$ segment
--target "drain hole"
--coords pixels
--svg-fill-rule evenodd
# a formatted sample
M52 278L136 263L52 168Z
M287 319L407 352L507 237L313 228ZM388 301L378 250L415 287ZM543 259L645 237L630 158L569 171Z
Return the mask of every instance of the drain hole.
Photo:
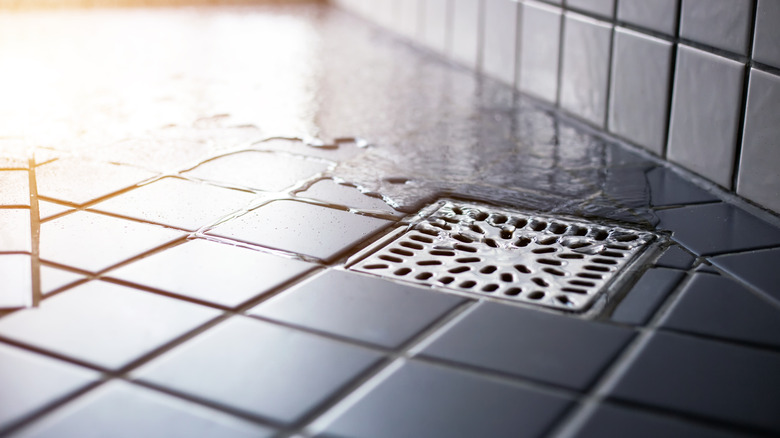
M380 255L379 258L386 261L393 263L401 263L404 261L403 260L397 257L395 257L387 255Z
M408 248L417 250L421 250L425 248L421 245L411 242L401 242L400 245L401 246Z
M403 256L413 256L414 254L412 252L396 248L393 248L389 250L389 251L395 254Z
M550 284L540 278L536 277L537 278L532 278L532 281L538 285L542 287L548 287L549 285Z
M513 237L513 233L510 231L506 229L502 229L500 233L501 238L506 239L510 239Z
M610 244L605 246L608 248L613 249L626 251L631 249L629 246L623 245Z
M565 292L568 292L580 294L587 294L587 291L583 289L575 288L565 287L561 289L561 290Z
M434 237L438 237L439 233L434 230L431 230L423 228L421 228L417 230L418 232Z
M592 262L602 264L612 265L616 265L618 262L614 260L610 259L600 258L596 258L592 259Z
M531 243L531 239L526 237L523 237L515 242L515 245L519 247L525 247L529 244Z
M575 242L573 243L567 245L567 246L572 249L577 249L589 246L592 244L585 242Z
M439 256L454 256L457 254L453 251L443 250L432 250L428 252L432 255Z
M470 270L471 268L467 266L460 266L448 270L448 272L455 274L462 273Z
M575 285L589 287L594 287L595 285L595 283L587 281L579 280L573 280L569 281L570 284Z
M478 272L485 274L490 274L496 271L497 269L497 267L492 265L489 265L484 267Z
M495 284L489 284L485 286L482 289L483 292L492 292L496 291L499 287L499 285Z
M471 246L460 244L456 244L455 243L454 248L462 251L473 253L477 253L477 249Z
M602 230L596 230L593 236L594 239L599 241L603 241L604 240L608 237L608 233L606 231Z
M474 257L467 257L465 258L459 258L455 260L456 262L463 263L473 263L481 261L481 259Z
M561 266L562 262L557 260L542 258L537 260L538 263L555 266Z
M442 262L438 260L425 260L423 261L417 262L417 265L424 266L442 265Z
M430 225L441 229L447 231L451 231L452 229L452 227L446 224L432 223L430 223ZM419 230L424 232L428 230L422 230L423 229ZM426 232L426 234L431 234L430 232Z
M425 272L418 274L415 278L419 280L426 280L431 278L432 276L433 278L433 274L429 272Z
M476 285L476 282L471 280L469 280L461 283L460 283L459 287L465 288L467 289L471 288Z
M602 275L590 273L578 273L577 276L582 278L595 279L602 279Z
M551 245L557 243L558 238L556 237L548 237L546 238L537 240L538 243L544 245Z
M448 217L441 217L440 219L448 223L453 224L458 224L461 222L457 219Z
M609 268L601 266L587 265L588 266L584 266L584 269L592 271L603 272L609 272Z
M557 276L563 276L567 275L562 271L554 268L543 268L543 271L551 274Z
M484 241L488 246L489 246L493 248L498 248L499 246L495 240L489 238Z
M624 256L624 254L618 252L612 251L602 251L600 255L608 257L619 258L625 257Z
M549 230L553 233L558 235L562 234L566 231L567 227L565 225L557 223L554 223L550 225Z
M504 293L505 295L510 296L515 296L519 295L522 291L522 289L520 288L518 288L514 287L516 288L511 288L506 290Z
M440 278L438 281L441 283L446 285L451 283L455 280L454 278L449 276L447 276Z
M503 273L500 275L500 279L504 282L511 283L509 282L514 282L514 276L510 273Z
M639 236L628 234L617 234L614 236L615 240L622 242L627 242L636 240Z
M484 212L477 210L475 210L474 219L478 221L483 221L487 219L488 218L488 214Z
M522 273L529 274L531 273L531 270L526 266L522 264L517 264L519 265L514 265L515 269Z
M565 259L583 259L584 257L584 255L580 254L576 254L568 253L566 254L559 254L558 257Z
M570 233L576 236L586 236L588 231L587 228L577 226L573 226L571 227L572 233Z
M533 253L538 254L543 254L556 252L558 250L555 248L549 247L547 248L539 248L532 250Z
M457 215L461 215L463 214L463 210L459 207L455 206L452 209L453 213Z
M485 234L485 232L481 227L472 224L470 227L471 230L477 233L481 234Z
M557 297L556 295L556 300L562 304L567 306L568 307L569 307L573 306L573 302L567 297L563 295L558 295Z
M545 297L545 293L541 291L534 291L527 295L528 298L531 299L535 300L539 300Z
M525 219L521 218L514 221L514 226L517 228L521 228L525 227L528 223L529 222Z
M402 268L395 271L394 274L400 276L404 276L411 272L411 269L409 268Z
M547 223L543 221L533 221L531 224L531 228L535 231L540 231L544 230L547 226Z
M416 235L414 235L410 236L410 240L411 239L419 242L428 243L428 244L433 243L433 239L428 238L428 237Z
M376 269L385 269L389 267L388 265L384 264L371 264L369 265L365 265L364 268L367 269L373 270Z
M472 243L473 241L473 239L471 239L463 235L452 235L453 239L457 240L464 243Z
M498 214L500 215L494 215L492 219L493 223L498 224L502 224L506 223L508 219L505 215L502 215Z

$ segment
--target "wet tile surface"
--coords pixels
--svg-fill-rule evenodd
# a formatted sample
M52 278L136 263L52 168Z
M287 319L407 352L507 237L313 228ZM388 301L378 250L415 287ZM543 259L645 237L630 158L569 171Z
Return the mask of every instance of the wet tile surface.
M226 244L197 239L154 254L139 261L110 272L109 276L115 278L151 287L175 294L228 307L235 307L276 287L315 267L311 264Z
M117 369L217 316L217 311L153 294L99 281L92 281L46 300L37 308L22 310L0 319L0 336L106 368ZM138 330L138 322L143 320L143 330Z
M324 260L330 260L360 241L387 226L390 222L385 220L353 214L342 210L332 209L294 201L276 201L250 212L245 215L216 227L209 234L232 238L260 245L315 257Z
M143 436L192 437L227 437L231 438L270 437L274 435L273 429L261 426L169 396L123 382L118 381L107 384L65 408L58 411L21 433L20 436L31 437L61 437L65 436L94 437L112 436L129 438Z
M0 252L31 252L30 211L29 209L0 209L0 221L3 225L0 229Z
M452 437L488 436L494 437L541 436L571 401L565 398L528 389L499 383L474 375L411 361L405 364L352 406L326 429L325 436L354 437L392 437L407 436Z
M247 318L233 318L165 355L136 373L139 378L179 392L206 399L239 411L281 423L294 422L331 396L378 360L378 354L323 338Z
M663 268L652 268L646 272L632 288L626 297L622 300L613 313L611 319L617 322L638 325L646 323L666 298L685 276L684 272Z
M714 257L711 260L716 266L727 271L744 282L756 288L780 301L780 293L776 287L780 282L780 274L777 269L780 263L780 249L766 250Z
M0 286L0 307L5 308L10 308L25 307L30 305L32 301L31 296L32 282L31 263L30 256L18 254L0 254L0 278L2 278L2 286Z
M45 295L60 288L86 278L85 276L77 273L43 265L40 268L41 293Z
M646 172L647 183L649 186L650 204L655 207L716 202L718 198L696 185L686 180L674 172L664 167L656 167Z
M484 303L438 337L422 351L423 355L476 367L525 377L585 391L599 373L632 337L632 330L583 321L538 311L499 305L494 303ZM570 363L578 363L576 368L569 367Z
M5 205L30 206L29 175L28 171L12 171L0 171L0 205Z
M685 270L689 268L694 264L695 256L677 246L673 246L668 248L656 262L656 266Z
M363 193L356 187L337 183L329 179L325 179L316 182L305 190L296 192L296 196L314 199L330 203L363 210L373 210L391 213L395 213L394 209L379 197L373 196Z
M250 314L301 326L392 348L396 348L424 329L465 300L456 296L437 293L388 281L341 271L330 270L283 293L249 311Z

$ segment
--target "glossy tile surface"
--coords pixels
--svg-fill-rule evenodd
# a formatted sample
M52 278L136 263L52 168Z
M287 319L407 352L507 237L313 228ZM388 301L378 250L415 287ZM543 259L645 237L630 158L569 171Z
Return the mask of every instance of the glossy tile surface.
M742 95L744 66L740 63L686 46L681 45L678 49L667 155L669 159L727 188L731 187Z
M406 363L353 405L326 429L326 436L353 437L394 437L407 436L452 437L488 436L494 437L540 436L571 402L565 398L488 380L476 375L411 361Z
M24 343L110 369L117 369L217 316L218 312L210 309L141 291L100 281L92 281L45 300L40 307L18 311L0 320L0 335ZM143 321L143 330L139 332L137 325L139 321Z
M89 161L74 158L70 159L64 158L40 166L35 169L38 193L42 196L76 204L83 204L101 197L135 185L154 176L155 173L135 167Z
M387 226L390 222L380 219L358 215L341 210L332 209L294 201L276 201L212 229L211 234L232 238L277 249L294 252L328 260L338 255L351 246Z
M0 286L0 307L5 308L10 308L25 307L32 304L32 284L31 261L29 255L17 254L0 254L0 278L2 278L2 286Z
M458 297L400 284L377 278L340 271L329 270L266 301L248 312L253 315L297 325L391 348L396 348L436 321L465 299Z
M753 2L749 0L682 0L680 33L681 37L700 43L740 54L747 54Z
M711 260L716 266L730 273L744 282L775 298L780 303L780 292L777 288L777 285L780 280L780 273L776 267L780 261L780 249L776 248L774 249L762 250L730 255L725 255L714 257Z
M508 85L513 85L515 80L517 55L517 36L519 4L513 1L497 0L484 0L482 55L481 71L490 76L499 80Z
M518 88L522 91L553 103L557 101L558 75L561 19L561 10L538 2L523 2L521 6L521 16L518 83Z
M83 275L69 271L64 270L44 265L43 264L40 268L41 293L45 295L62 287L85 278Z
M758 0L757 5L756 19L753 44L753 53L752 55L754 60L780 68L780 29L777 25L780 20L780 3L770 0Z
M693 204L715 202L720 201L717 197L689 181L685 179L677 173L665 167L655 167L645 173L647 183L649 186L650 205L654 207L664 207L678 205Z
M662 267L686 270L692 266L696 258L695 256L675 245L667 249L660 258L656 261L655 265Z
M323 179L315 183L305 190L296 192L296 196L314 199L330 203L363 210L373 210L394 213L394 209L379 197L373 196L363 193L356 187L337 183L330 179Z
M659 155L663 154L666 140L668 117L668 97L671 86L670 79L672 48L671 43L622 28L617 28L614 35L609 116L607 127L610 131L635 143Z
M191 298L228 307L235 307L276 287L296 277L313 268L311 264L226 244L197 239L154 254L139 261L110 272L108 276Z
M566 6L570 8L577 9L582 11L604 16L610 18L614 15L615 0L566 0Z
M38 203L40 219L43 220L47 219L51 217L67 211L74 210L67 206L61 204L39 200Z
M264 322L236 316L205 334L197 337L141 369L136 375L141 379L182 393L209 400L245 413L283 423L292 423L327 399L378 360L380 356L373 352Z
M30 213L30 209L0 209L0 221L3 225L0 229L0 252L27 252L31 251Z
M677 16L679 0L655 0L651 1L641 0L618 0L617 16L618 20L672 36L676 35L678 18Z
M776 138L780 135L780 127L777 116L780 112L780 76L753 69L750 74L747 103L738 177L736 191L741 195L775 210L780 209L780 177L776 171L780 158L780 150L777 146Z
M29 171L20 171L9 170L5 171L0 171L0 205L7 206L5 205L30 206L29 175Z
M481 37L480 32L480 17L483 0L451 0L452 6L452 17L450 37L449 43L451 56L457 61L473 69L479 68L479 54Z
M564 30L560 100L560 104L563 109L576 115L597 126L605 125L607 97L610 45L612 30L609 24L576 14L566 13L564 17Z
M614 311L611 318L614 321L627 324L640 325L647 323L658 308L683 278L685 274L676 270L661 268L653 268L645 272Z

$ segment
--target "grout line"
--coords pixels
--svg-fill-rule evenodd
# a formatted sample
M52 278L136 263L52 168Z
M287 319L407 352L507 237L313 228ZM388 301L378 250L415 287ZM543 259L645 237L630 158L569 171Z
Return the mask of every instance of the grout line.
M558 56L556 78L556 91L555 102L552 102L553 106L557 108L561 108L561 90L563 78L564 45L566 16L562 9L560 15L558 50Z
M28 171L29 179L30 209L31 265L31 274L32 296L31 303L33 307L37 307L40 303L42 299L40 267L40 216L35 165L35 158L31 157L28 162L29 167Z
M748 95L751 76L751 72L752 62L747 62L744 66L742 94L738 130L732 160L733 162L731 172L731 186L729 190L736 192L738 187L738 182L740 170L742 148L745 132L745 126L747 123L747 115ZM752 9L751 14L751 21L749 27L748 56L752 56L755 39L755 27L757 16L757 0L752 0L751 5Z
M666 111L666 122L664 140L660 156L664 159L668 160L667 155L672 133L673 108L674 96L677 85L676 82L677 62L679 43L676 37L672 45L669 76L668 75L669 86ZM676 15L678 17L675 30L675 36L679 35L681 26L682 0L678 0Z

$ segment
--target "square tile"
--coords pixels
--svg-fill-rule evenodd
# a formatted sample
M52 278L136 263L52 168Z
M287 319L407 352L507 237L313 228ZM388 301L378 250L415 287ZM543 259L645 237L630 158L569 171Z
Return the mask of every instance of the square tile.
M396 211L382 199L363 192L357 187L338 183L331 179L324 179L316 182L306 189L295 193L297 196L314 199L361 210L372 210L401 215L402 213Z
M697 258L677 245L673 245L667 249L659 259L655 263L656 266L685 270L690 269Z
M609 18L614 17L615 0L566 0L566 7L603 16Z
M186 172L186 176L208 181L232 187L265 191L280 191L330 168L331 164L322 160L271 152L257 151L241 151L212 159Z
M706 274L695 274L691 282L686 285L682 293L662 322L662 327L675 330L751 343L780 347L780 309L766 300L757 296L740 283L728 278Z
M753 1L749 0L682 0L680 36L686 39L743 55L747 54L750 35Z
M10 205L17 206L30 206L29 171L4 170L6 171L0 171L0 205L6 206Z
M21 254L2 254L0 257L0 279L2 279L2 283L0 283L0 308L16 308L30 306L32 303L32 286L31 259L29 255Z
M678 23L678 10L679 0L655 0L651 1L643 0L618 0L618 9L617 7L618 20L659 32L672 36L676 36Z
M97 272L151 249L172 241L183 236L181 232L171 229L84 211L79 211L42 224L40 232L40 256L44 260L67 265L90 271Z
M678 208L658 211L655 213L660 221L656 228L674 231L673 238L687 248L698 255L708 255L762 248L780 245L780 229L732 205L724 203L716 203Z
M92 438L105 437L124 438L147 437L222 437L231 438L270 437L276 435L273 430L193 403L124 382L115 380L106 384L40 420L24 430L20 436L49 437L71 437Z
M376 278L335 270L329 270L323 274L283 292L249 311L250 314L301 326L392 348L396 348L436 321L465 300L457 296L431 291Z
M677 270L662 268L652 268L645 272L636 284L632 288L615 309L611 317L613 321L627 324L640 325L645 324L667 297L683 278L685 274Z
M196 299L228 307L235 307L251 299L269 291L313 268L314 265L297 260L285 258L235 246L200 239L196 239L152 255L110 272L112 277Z
M750 78L737 186L737 193L775 211L780 211L780 174L777 170L780 165L780 149L776 140L780 135L780 76L752 69Z
M38 199L39 219L43 221L51 217L65 212L74 210L74 209L65 205L46 201Z
M0 228L0 252L31 252L31 246L30 209L0 209L0 224L3 224Z
M488 302L480 304L465 317L434 339L421 353L426 356L569 387L579 390L585 390L633 336L633 330L554 314Z
M300 202L283 200L271 202L240 217L221 224L208 233L245 241L256 244L303 254L326 260L333 259L354 245L385 227L393 222L371 217L354 214L346 211L322 207Z
M610 391L610 397L622 400L743 425L756 427L776 433L780 430L780 419L777 415L777 407L780 400L780 354L712 341L665 333L656 333Z
M644 437L648 438L655 437L717 438L736 438L744 436L743 434L687 421L679 417L663 416L653 412L633 409L606 403L600 405L586 421L582 427L574 434L574 438L584 438L591 437L605 438Z
M777 25L780 21L780 2L773 0L758 0L757 5L756 19L753 46L753 60L780 68L780 29Z
M40 286L42 294L46 295L65 286L84 279L86 278L84 275L44 265L40 265Z
M780 282L780 272L777 268L780 264L780 247L775 249L763 250L737 254L714 257L710 259L712 263L746 283L756 288L780 301L780 291L777 287Z
M117 369L219 315L218 311L177 300L101 281L92 281L42 301L39 307L17 311L0 319L0 335L24 343L106 368Z
M484 436L494 437L541 436L571 403L570 399L529 389L496 382L477 375L412 361L404 364L358 401L326 428L325 435L344 437L469 437Z
M424 10L422 14L424 20L422 42L430 49L441 54L446 54L448 51L448 29L450 18L449 12L451 0L422 0Z
M210 224L227 215L246 207L256 195L248 192L223 188L177 178L165 178L96 204L92 209L193 231Z
M670 87L670 75L672 56L672 43L618 27L615 32L614 39L608 125L609 130L659 155L663 155L667 132L668 110L668 99Z
M675 172L667 168L659 166L650 170L645 173L650 197L650 205L654 207L663 207L677 205L683 205L713 202L720 201L717 197L686 179Z
M0 385L4 389L0 393L0 433L7 427L19 420L55 402L95 381L100 377L99 373L55 360L11 346L0 344Z
M608 23L571 13L566 13L564 19L564 32L561 81L560 104L563 109L570 112L599 127L604 127L606 112L608 79L612 26Z
M678 49L667 156L669 160L673 161L727 188L731 188L741 106L744 70L744 64L686 46L680 45Z
M37 167L35 172L38 194L42 196L81 205L126 188L131 187L154 176L153 172L130 166L96 162L73 158L66 158L47 163Z
M191 396L207 399L243 413L287 424L294 422L329 398L379 360L381 356L368 350L264 322L242 317L234 317L177 348L139 370L137 376L141 379Z
M519 4L513 1L503 0L484 0L482 56L482 72L503 82L510 85L514 84L516 72L515 68L516 64L517 29L519 16Z
M483 0L452 0L452 17L449 48L450 46L450 55L458 62L474 70L479 69L479 54L481 37L480 34L480 20Z
M557 102L558 75L561 21L561 9L536 2L523 2L521 6L521 18L520 35L518 86L520 90L553 103Z

